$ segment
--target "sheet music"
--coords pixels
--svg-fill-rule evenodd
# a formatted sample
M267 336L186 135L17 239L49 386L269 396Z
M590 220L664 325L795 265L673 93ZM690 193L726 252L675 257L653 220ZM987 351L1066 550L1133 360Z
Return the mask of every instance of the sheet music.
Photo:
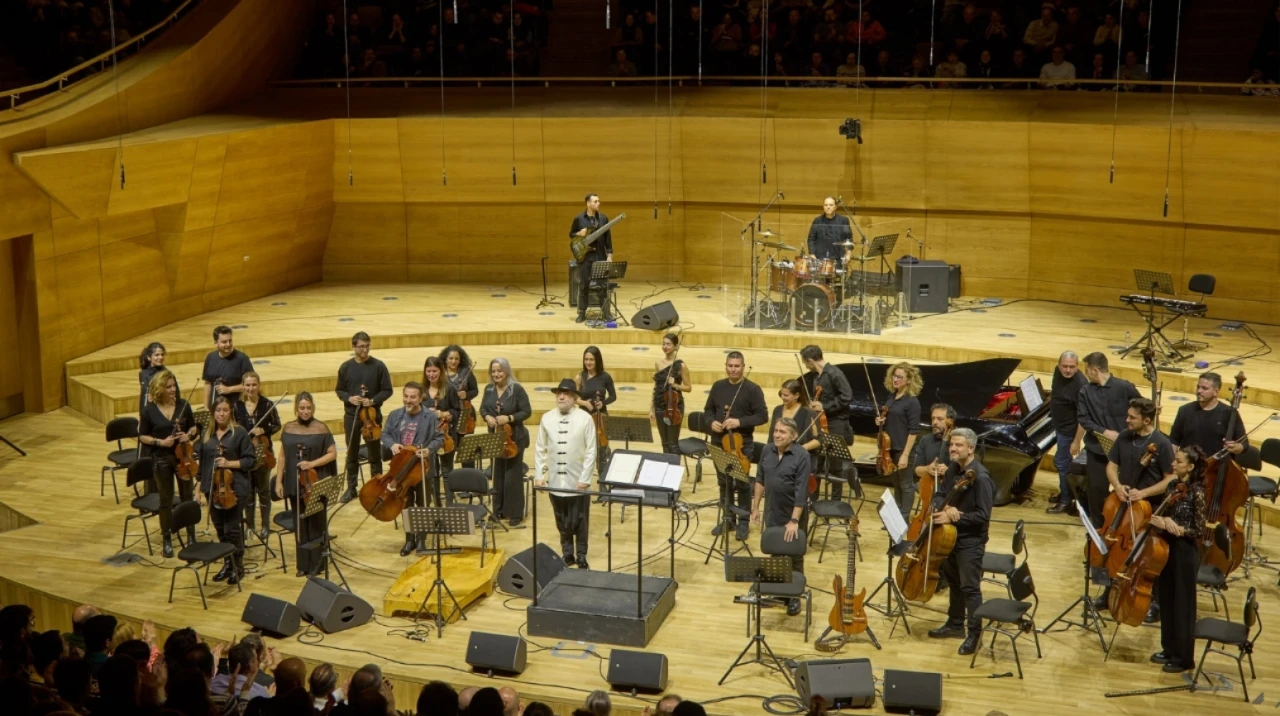
M1094 527L1086 509L1076 500L1074 503L1083 524L1089 537L1102 555L1106 555L1108 551L1107 547L1099 534Z
M908 527L890 490L882 491L881 504L878 511L893 544L901 542L908 529Z
M605 482L619 484L634 484L644 457L637 454L622 453L612 455Z
M662 461L645 460L642 464L635 484L647 487L675 491L679 490L684 474L684 468L678 464L672 464Z

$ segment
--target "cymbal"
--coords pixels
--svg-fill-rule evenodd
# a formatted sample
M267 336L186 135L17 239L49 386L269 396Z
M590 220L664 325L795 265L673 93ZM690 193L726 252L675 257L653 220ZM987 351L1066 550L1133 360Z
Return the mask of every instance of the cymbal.
M799 251L799 249L782 242L770 242L760 241L759 244L766 247L787 251Z
M769 229L765 229L757 235L760 237L766 239L773 238L781 235L776 233Z
M851 241L846 241L839 243L835 244L835 246L848 249L859 245Z
M864 262L872 260L878 257L856 256L849 256L845 261L853 261Z

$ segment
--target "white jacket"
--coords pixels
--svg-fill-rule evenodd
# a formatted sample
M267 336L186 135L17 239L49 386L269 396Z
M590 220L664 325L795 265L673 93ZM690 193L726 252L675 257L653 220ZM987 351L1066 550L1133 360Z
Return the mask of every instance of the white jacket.
M542 416L536 441L534 473L535 480L546 479L550 487L559 490L579 491L578 483L590 483L597 453L595 424L589 414L575 405L567 414L560 413L559 409L553 409Z

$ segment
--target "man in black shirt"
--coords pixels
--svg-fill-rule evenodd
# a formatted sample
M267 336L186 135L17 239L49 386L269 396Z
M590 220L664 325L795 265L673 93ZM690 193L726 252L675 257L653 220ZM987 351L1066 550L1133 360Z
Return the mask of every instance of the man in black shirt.
M949 438L944 437L949 428L948 423L953 429L956 413L953 407L943 402L931 406L930 419L931 431L918 439L909 459L908 470L917 480L932 475L936 486L938 481L946 471L949 461ZM908 512L912 506L907 506Z
M731 431L743 436L743 453L750 457L753 446L753 431L755 426L765 424L769 417L762 388L744 377L745 362L742 352L732 351L726 357L725 369L727 378L716 381L710 389L704 409L704 422L710 426L712 443L719 445L727 432ZM721 502L725 507L736 506L746 512L750 510L749 485L717 470ZM749 522L730 515L725 520L736 525L737 540L744 541L749 533ZM717 537L723 532L725 522L721 521L711 532ZM729 407L727 419L725 407Z
M825 361L823 351L819 346L810 344L801 349L800 354L804 364L809 370L802 378L810 401L809 407L816 412L823 412L827 415L829 432L842 438L846 445L852 445L853 434L849 421L849 409L852 399L852 391L848 380L842 371ZM843 487L840 483L831 483L831 499L841 499ZM826 471L831 474L841 472L843 467L836 458L831 462Z
M242 389L242 376L253 369L252 362L248 356L234 348L232 328L222 325L214 329L215 350L206 355L202 371L202 378L204 382L204 402L207 409L211 409L213 397L220 395L226 396L233 404L239 400Z
M359 463L359 453L362 437L361 422L358 417L359 408L371 406L376 409L376 423L382 425L381 405L394 393L389 372L384 363L370 355L371 340L368 334L362 331L356 333L351 340L354 356L340 366L335 393L344 405L344 431L346 439L346 456L345 471L348 488L341 499L344 504L355 498ZM377 439L364 440L371 475L382 473L381 447Z
M588 290L593 263L597 261L611 261L613 251L611 230L605 232L594 241L587 254L579 265L578 315L577 323L585 322L589 294ZM586 237L609 221L608 217L599 211L600 199L596 193L588 193L585 198L586 208L583 212L574 217L569 234L571 240ZM609 318L607 306L601 306L605 321Z
M955 428L947 444L950 462L935 492L931 507L934 524L955 524L957 535L954 549L941 565L940 572L950 586L949 593L948 620L943 626L928 632L931 638L966 637L957 653L971 656L976 650L981 634L981 621L974 614L982 602L981 588L982 564L994 500L994 484L986 468L977 460L974 452L977 441L976 433L966 428ZM951 505L946 505L947 496L968 470L976 473L973 482L954 499Z
M1088 479L1088 510L1095 527L1101 527L1102 509L1110 487L1106 475L1107 457L1097 435L1113 441L1126 426L1129 400L1142 397L1132 383L1110 375L1107 357L1102 352L1094 352L1084 358L1087 384L1081 388L1077 402L1078 422L1085 432L1083 438L1088 460L1086 464Z
M845 257L848 252L836 244L851 241L853 235L849 219L845 216L836 214L836 198L828 196L823 199L823 214L813 220L808 238L809 253L820 259L839 259Z
M757 471L752 504L751 521L759 526L762 522L760 501L766 497L763 527L784 527L784 541L789 542L802 537L799 531L808 499L808 481L811 470L809 453L796 443L800 429L793 419L783 417L775 423L771 442L764 447ZM792 570L804 574L804 553L792 556ZM800 612L800 598L788 599L788 614L794 616Z
M1209 457L1225 448L1234 455L1240 455L1248 446L1248 439L1245 434L1245 429L1236 410L1218 398L1222 382L1218 373L1208 372L1199 377L1196 388L1197 402L1183 405L1178 410L1169 436L1173 443L1179 446L1196 445ZM1228 434L1229 425L1234 425Z
M1052 381L1050 401L1050 416L1056 432L1056 446L1054 464L1059 476L1059 494L1056 501L1052 501L1046 512L1053 514L1065 512L1071 503L1071 494L1068 481L1069 467L1080 450L1084 431L1078 420L1077 402L1081 388L1088 382L1078 368L1078 357L1073 351L1065 351L1060 356Z

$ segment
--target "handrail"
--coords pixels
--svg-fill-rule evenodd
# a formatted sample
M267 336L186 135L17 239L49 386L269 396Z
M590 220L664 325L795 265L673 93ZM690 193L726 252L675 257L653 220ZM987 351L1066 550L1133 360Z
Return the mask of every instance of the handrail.
M106 62L112 55L141 44L148 38L176 20L188 7L198 4L201 0L185 0L179 7L152 27L133 37L126 43L118 45L107 51L49 79L39 83L4 91L10 98L10 109L17 109L21 95L45 89L57 82L59 91L65 90L67 80L72 76L97 64Z

